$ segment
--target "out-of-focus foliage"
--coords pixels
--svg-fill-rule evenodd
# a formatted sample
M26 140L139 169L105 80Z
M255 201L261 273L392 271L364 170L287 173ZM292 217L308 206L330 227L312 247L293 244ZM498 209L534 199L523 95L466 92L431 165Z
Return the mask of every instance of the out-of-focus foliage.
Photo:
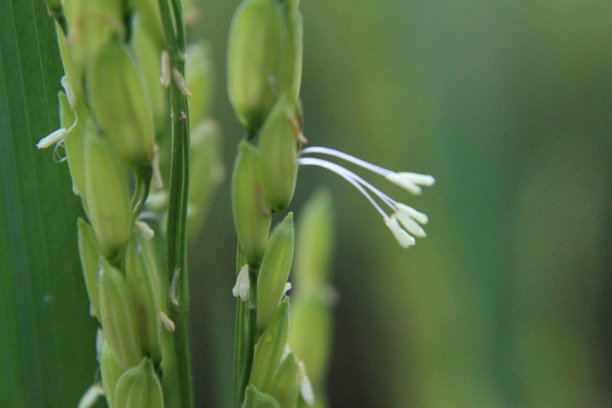
M299 223L301 202L323 183L334 190L338 227L334 277L340 294L329 393L333 407L490 407L494 406L567 407L609 405L612 339L609 293L610 229L612 126L612 3L603 0L561 1L466 2L411 0L371 1L367 0L303 1L305 32L303 99L306 136L312 145L332 146L397 170L412 170L436 175L437 185L416 199L389 185L386 191L429 214L428 237L406 252L398 247L376 213L351 187L321 170L301 169L293 208ZM233 235L203 234L193 257L194 288L193 309L202 311L195 319L196 378L202 382L200 400L214 399L214 406L227 406L226 391L231 348L225 337L232 333ZM212 41L216 61L224 61L227 26L238 1L204 0L199 29ZM226 162L230 162L242 131L230 111L224 89L217 89L219 110L225 129ZM227 190L217 196L209 229L229 228L229 196Z

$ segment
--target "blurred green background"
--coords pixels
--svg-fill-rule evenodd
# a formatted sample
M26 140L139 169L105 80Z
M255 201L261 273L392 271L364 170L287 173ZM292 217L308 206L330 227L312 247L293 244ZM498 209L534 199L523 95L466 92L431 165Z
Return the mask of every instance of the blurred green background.
M340 293L329 387L333 407L561 407L612 406L612 270L611 230L612 138L612 2L600 0L438 1L412 0L306 0L301 3L305 19L305 48L303 94L306 136L311 144L333 147L394 169L434 174L438 183L416 198L396 188L377 182L385 192L429 214L428 237L408 251L400 249L373 209L346 183L321 169L301 169L294 210L319 186L328 186L334 194L337 225L334 284ZM196 247L192 248L192 325L197 393L202 406L228 407L231 352L234 237L231 228L228 184L217 195L211 216ZM211 40L218 70L216 113L223 126L228 168L242 132L231 111L224 88L224 52L229 21L238 1L205 0L196 33Z

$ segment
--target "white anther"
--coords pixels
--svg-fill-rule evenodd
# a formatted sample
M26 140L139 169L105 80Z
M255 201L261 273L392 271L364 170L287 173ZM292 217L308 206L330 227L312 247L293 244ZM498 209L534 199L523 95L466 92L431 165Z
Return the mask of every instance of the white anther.
M175 330L175 323L162 311L160 311L160 319L166 330L170 332L174 332Z
M148 241L152 239L155 235L154 231L146 222L138 220L135 223L136 226L141 233L144 238Z
M186 86L186 82L184 77L178 69L174 68L172 68L172 75L174 82L181 93L185 96L191 97L192 93L188 90Z
M427 224L429 219L427 215L418 211L411 207L402 203L396 203L395 205L398 213L403 213L410 217L414 219L421 224Z
M392 216L385 218L385 223L392 233L400 245L404 248L408 248L412 246L416 243L415 239L402 228L397 218L393 214Z
M38 149L47 148L63 140L68 133L66 129L60 128L51 133L38 141L36 145Z
M390 173L385 176L388 180L397 185L416 195L421 194L422 190L420 186L431 186L435 183L435 179L429 175L425 175L417 173L405 172L401 172L397 173Z
M239 273L237 278L236 283L232 290L233 297L239 297L241 300L246 302L250 296L250 286L249 267L246 263L241 269Z
M311 383L306 373L306 370L304 365L300 360L299 364L300 380L300 393L304 401L309 405L314 404L315 398L313 388Z
M417 237L422 238L426 236L424 229L412 218L405 213L401 212L398 212L394 214L403 228L411 234Z

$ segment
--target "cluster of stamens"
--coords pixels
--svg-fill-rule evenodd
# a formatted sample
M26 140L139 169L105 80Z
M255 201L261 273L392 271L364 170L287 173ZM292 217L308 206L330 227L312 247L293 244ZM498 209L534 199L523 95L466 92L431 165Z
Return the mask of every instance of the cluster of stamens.
M421 186L432 186L435 180L432 176L409 172L398 172L392 171L339 151L324 147L308 147L300 151L299 164L305 166L316 166L327 169L343 178L360 191L373 206L382 216L385 224L402 247L409 248L416 243L415 237L421 238L427 236L422 226L428 222L428 216L407 205L393 199L355 173L333 162L319 158L308 156L313 155L325 155L341 159L370 171L385 178L392 183L397 185L415 195L419 195L422 191ZM385 205L389 210L384 210Z

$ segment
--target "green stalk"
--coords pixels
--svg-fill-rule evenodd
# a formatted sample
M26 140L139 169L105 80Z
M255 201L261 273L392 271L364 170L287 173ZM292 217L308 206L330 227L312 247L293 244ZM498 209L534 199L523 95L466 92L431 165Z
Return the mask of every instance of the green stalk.
M176 326L173 340L175 361L171 362L175 365L171 371L177 378L169 382L178 384L180 407L185 408L193 407L193 394L187 330L187 315L189 302L188 281L186 258L186 224L188 189L189 132L188 109L186 96L182 94L173 81L169 89L169 95L171 114L171 131L172 137L167 232L168 242L167 250L168 280L173 291L168 302L169 317L173 320ZM167 50L169 54L171 66L184 75L185 34L180 0L171 0L172 11L167 0L159 0Z

